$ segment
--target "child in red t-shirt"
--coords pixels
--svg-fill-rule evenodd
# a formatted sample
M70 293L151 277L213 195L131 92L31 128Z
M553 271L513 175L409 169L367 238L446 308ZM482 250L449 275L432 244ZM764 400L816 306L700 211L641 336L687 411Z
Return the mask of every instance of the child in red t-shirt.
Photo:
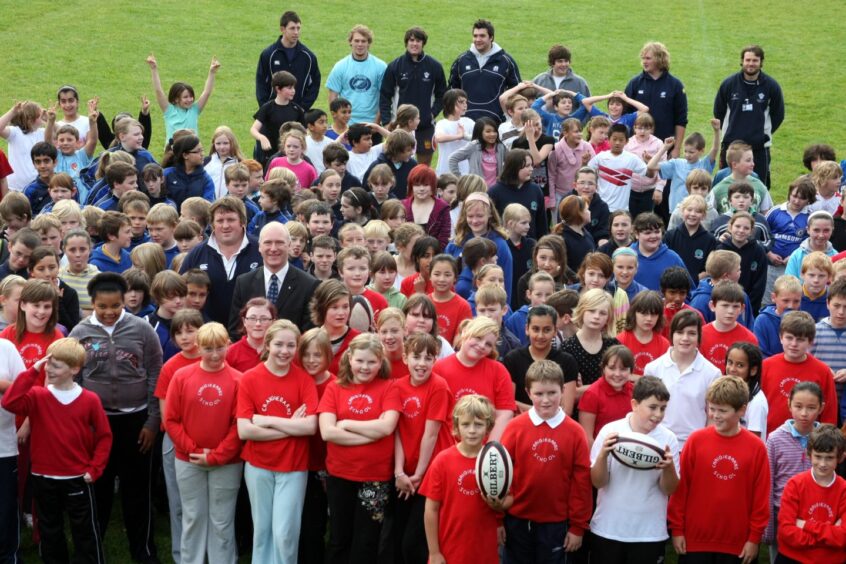
M635 362L632 352L625 345L613 345L604 352L601 363L602 377L588 387L579 402L578 422L583 428L587 438L588 448L592 447L593 441L602 427L611 422L622 418L631 411L631 402L633 390L632 378Z
M297 560L301 516L307 482L309 437L317 432L317 418L315 414L318 402L315 382L307 372L293 364L300 335L299 329L291 321L282 319L273 323L265 334L263 354L264 362L242 375L238 388L237 425L239 437L245 441L241 456L245 463L244 476L250 498L253 526L253 558L259 562L283 561L292 562Z
M691 291L691 282L690 275L685 267L672 267L662 272L660 280L660 289L664 302L664 308L663 313L664 321L662 334L669 342L670 338L670 326L675 315L679 312L687 309L697 311L696 309L685 303ZM702 317L701 313L698 314Z
M770 472L766 449L761 439L740 426L740 422L749 401L749 387L740 377L726 376L712 381L707 391L708 413L713 425L693 432L686 441L681 457L680 482L669 503L668 515L674 548L679 555L702 553L703 561L718 561L703 559L729 555L750 563L757 558L759 545L769 518Z
M64 513L68 513L74 544L74 558L82 561L103 562L102 547L97 523L93 484L102 474L107 464L112 442L111 429L98 396L75 383L74 379L85 362L86 352L76 339L58 339L48 348L46 356L18 376L2 396L2 407L14 413L26 416L32 421L32 466L35 504L39 515L40 553L45 562L69 561L64 529ZM39 373L43 368L46 375L46 386L36 385ZM14 499L4 499L4 503L14 503Z
M431 461L440 452L454 444L448 424L453 402L446 380L432 372L440 347L438 340L428 334L418 333L410 336L405 343L403 357L411 372L397 381L402 408L397 429L397 438L394 454L394 467L395 481L398 497L396 501L393 532L396 562L424 562L428 555L424 527L424 514L425 498L417 492Z
M796 475L789 480L782 495L778 529L778 555L775 562L786 561L833 563L846 563L846 480L835 474L835 470L846 449L846 440L841 432L832 425L825 424L814 430L809 437L807 451L811 461L811 469Z
M562 550L567 553L578 551L588 526L592 509L589 450L584 433L575 421L566 415L560 406L564 387L564 375L559 365L553 361L541 360L532 364L525 375L526 390L532 402L532 408L509 422L502 437L502 442L514 461L514 478L509 496L503 504L507 512L504 520L506 561L511 562L554 561L551 556Z
M717 283L714 287L709 306L715 317L713 322L709 323L703 327L701 340L699 348L704 357L724 374L725 370L725 361L727 350L735 342L747 342L757 345L758 341L754 334L736 321L743 313L745 306L745 295L742 287L736 282L726 280Z
M365 562L376 561L384 514L390 495L393 463L394 433L402 408L395 382L389 379L389 368L381 343L376 335L366 333L354 337L343 357L337 380L329 382L318 408L320 432L327 444L327 494L330 518L330 534L327 549L327 562Z
M617 334L618 341L630 349L634 357L634 374L642 376L646 365L666 353L670 345L668 339L662 335L664 320L664 300L658 292L652 291L642 291L632 301L626 314L625 325L625 330Z
M761 380L761 388L765 395L769 406L767 417L767 433L771 433L790 418L788 399L793 386L802 381L811 381L819 385L824 397L823 408L820 418L820 422L833 424L837 422L837 398L833 374L830 367L809 353L816 334L816 326L811 315L806 312L795 311L784 314L779 329L779 336L784 352L770 357L764 360Z
M382 295L366 287L370 274L371 256L364 246L352 246L343 249L339 252L336 261L341 280L353 296L361 296L365 298L370 307L370 324L366 329L372 330L382 310L388 308L388 302ZM362 331L366 328L357 326Z
M306 488L300 530L298 562L323 562L328 511L326 492L326 445L319 431L309 437L309 447L308 480ZM334 375L327 369L332 360L332 351L330 342L326 331L320 328L314 328L305 332L299 340L296 363L304 369L313 379L317 390L318 403L330 381L334 379Z
M499 323L485 317L477 317L465 325L460 336L461 346L457 352L437 362L434 371L446 380L455 401L468 394L478 394L492 402L496 411L496 419L494 427L490 434L490 440L498 440L508 421L512 418L516 408L514 389L508 371L503 364L495 360L497 355L496 345L499 335Z
M416 293L430 294L433 290L432 283L430 277L430 265L435 255L442 251L439 241L435 238L430 236L424 236L417 239L412 246L411 255L411 259L414 264L416 272L413 274L404 278L401 283L400 288L401 293L408 297Z
M165 427L174 444L176 474L182 506L183 520L183 532L181 540L181 556L184 561L202 561L205 556L226 561L237 560L237 547L234 536L234 520L236 501L242 473L240 460L241 442L237 434L236 411L239 373L225 362L226 349L229 343L228 331L221 323L211 322L202 326L196 335L201 357L200 362L180 369L174 376L168 389Z
M161 427L163 431L166 411L166 395L174 374L180 369L199 362L200 354L197 338L197 331L205 324L199 310L183 309L176 312L171 322L170 330L171 340L180 348L180 353L173 356L163 365L157 380L154 396L159 400L162 422ZM176 477L174 444L169 435L164 431L162 443L162 464L168 500L172 546L171 551L175 561L181 561L182 509Z
M500 524L500 515L491 505L494 501L483 498L476 481L475 462L487 436L494 427L494 408L490 401L476 394L464 395L456 404L452 416L453 433L460 441L454 446L442 451L436 456L427 472L419 491L426 498L424 520L430 564L461 563L498 563L497 530Z
M405 327L405 316L400 309L394 307L390 307L382 311L377 326L378 335L385 351L386 358L390 364L390 378L396 380L408 375L409 371L404 361L403 354L403 338Z
M440 254L432 259L430 268L433 291L430 295L437 311L437 319L440 333L448 342L452 343L461 322L474 316L468 302L453 291L456 280L459 272L458 265L455 258L447 254Z
M360 332L351 328L349 324L352 305L352 296L349 289L339 280L331 279L324 281L318 286L313 295L311 305L311 320L315 325L324 329L330 340L333 357L328 369L332 374L337 374L342 356L351 342Z

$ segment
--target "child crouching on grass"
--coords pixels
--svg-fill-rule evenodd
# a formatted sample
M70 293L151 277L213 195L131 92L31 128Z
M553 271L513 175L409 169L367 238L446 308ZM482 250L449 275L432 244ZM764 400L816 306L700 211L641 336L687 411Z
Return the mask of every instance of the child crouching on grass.
M68 513L74 545L74 561L102 562L104 558L97 521L93 482L99 478L107 464L112 442L112 433L98 395L79 386L74 380L85 361L86 351L75 338L63 338L52 343L47 350L47 355L18 377L2 396L2 408L29 418L31 429L31 470L40 537L40 555L45 562L70 562L65 536L64 513ZM42 366L46 374L46 386L36 386Z

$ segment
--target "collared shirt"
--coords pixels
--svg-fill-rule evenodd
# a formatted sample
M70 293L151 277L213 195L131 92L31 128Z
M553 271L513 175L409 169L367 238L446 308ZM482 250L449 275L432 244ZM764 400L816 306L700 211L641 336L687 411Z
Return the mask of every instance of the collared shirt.
M549 419L542 419L534 407L528 411L528 415L533 424L537 427L545 423L551 428L554 429L564 422L566 415L564 411L559 407L556 415Z
M123 319L126 314L126 311L122 309L119 317L112 326L107 326L102 323L97 317L96 313L90 316L90 323L94 325L98 326L104 329L110 337L112 335L116 327Z
M792 437L796 439L801 445L803 449L807 449L809 437L809 435L803 435L796 430L793 419L789 419L787 422L787 427L790 432ZM816 428L821 424L816 420L813 425L814 428Z
M232 280L235 274L237 259L240 254L249 243L249 239L246 235L246 231L244 231L239 249L228 259L221 251L213 234L209 237L208 246L218 252L221 257L224 269L227 275L227 280Z
M289 264L290 263L286 262L282 269L276 273L275 273L278 279L277 283L279 294L281 294L282 285L289 269ZM265 290L265 297L269 295L269 293L271 282L271 278L274 273L265 266L263 268L264 272Z

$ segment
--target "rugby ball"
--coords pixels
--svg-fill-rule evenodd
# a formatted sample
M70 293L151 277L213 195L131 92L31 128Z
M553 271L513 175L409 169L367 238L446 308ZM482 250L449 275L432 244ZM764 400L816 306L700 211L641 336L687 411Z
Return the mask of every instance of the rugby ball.
M660 463L664 456L664 449L651 437L645 434L634 432L619 435L611 453L616 460L627 467L639 470L649 470L654 468Z
M503 445L495 440L485 444L477 456L476 463L476 480L483 496L488 496L500 499L505 498L511 485L513 474L513 467L511 457Z

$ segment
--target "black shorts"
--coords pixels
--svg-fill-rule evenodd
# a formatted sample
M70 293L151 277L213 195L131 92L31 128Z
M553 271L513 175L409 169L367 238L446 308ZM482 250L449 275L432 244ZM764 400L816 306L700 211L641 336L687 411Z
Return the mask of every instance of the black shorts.
M415 137L417 145L416 152L417 154L430 155L434 153L433 140L434 132L435 128L433 124L424 125L421 123L415 131Z

